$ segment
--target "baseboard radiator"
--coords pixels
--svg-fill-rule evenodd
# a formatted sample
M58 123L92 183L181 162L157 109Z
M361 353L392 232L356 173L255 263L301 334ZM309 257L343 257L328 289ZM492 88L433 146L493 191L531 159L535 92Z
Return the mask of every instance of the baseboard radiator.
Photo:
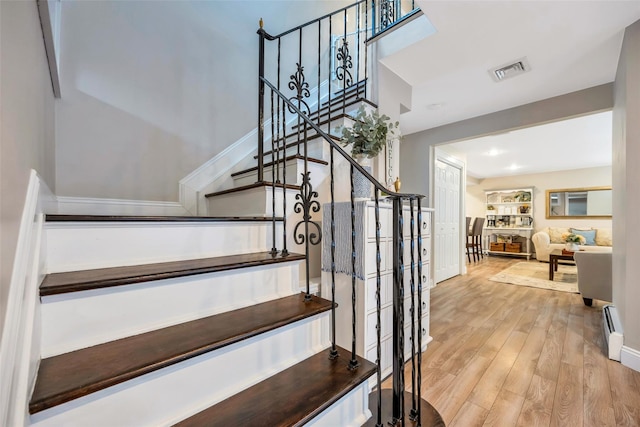
M623 331L617 309L614 305L609 304L604 306L603 311L603 325L605 337L607 343L609 359L620 361L621 351L623 344Z

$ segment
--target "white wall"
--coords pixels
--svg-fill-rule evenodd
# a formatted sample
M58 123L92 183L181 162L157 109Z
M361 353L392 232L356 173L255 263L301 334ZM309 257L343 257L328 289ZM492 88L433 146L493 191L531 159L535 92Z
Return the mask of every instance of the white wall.
M545 198L546 190L554 189L588 187L611 186L612 180L612 167L599 167L573 170L511 176L496 178L486 178L476 185L468 185L466 195L466 215L473 217L484 217L486 212L485 190L534 187L533 201L534 213L534 227L536 231L546 227L579 227L612 228L612 221L604 219L545 219Z
M76 1L62 2L61 43L61 82L63 97L56 110L57 195L64 196L117 198L168 201L177 201L179 180L257 126L258 19L264 17L266 31L275 34L339 8L347 1L313 1Z
M615 81L613 120L613 210L615 219L613 231L614 246L613 253L613 296L614 302L619 311L624 330L624 346L640 351L640 264L637 257L640 252L640 192L638 188L640 181L640 123L638 119L640 115L640 20L626 29ZM638 353L635 369L640 371L640 353Z
M0 222L0 331L3 327L9 285L12 272L21 215L24 206L30 170L35 168L50 188L55 189L55 170L53 146L54 126L54 100L36 2L32 1L0 1L0 183L1 187Z

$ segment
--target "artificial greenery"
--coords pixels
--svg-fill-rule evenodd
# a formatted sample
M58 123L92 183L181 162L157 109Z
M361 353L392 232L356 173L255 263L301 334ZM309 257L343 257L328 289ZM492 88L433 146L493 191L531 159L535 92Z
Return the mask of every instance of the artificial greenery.
M385 145L389 135L394 135L399 126L399 122L389 122L390 118L385 115L379 115L377 111L368 114L362 105L354 116L355 122L352 128L342 127L342 134L341 145L346 146L352 144L352 156L362 155L371 158L376 156L381 152Z

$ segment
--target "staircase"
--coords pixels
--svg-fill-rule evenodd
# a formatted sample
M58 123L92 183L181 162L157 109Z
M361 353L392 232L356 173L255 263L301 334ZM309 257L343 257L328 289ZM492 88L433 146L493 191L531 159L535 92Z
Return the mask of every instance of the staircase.
M45 228L47 274L41 286L42 359L29 407L31 425L37 426L248 425L360 425L368 418L366 379L375 372L375 365L360 358L361 369L348 371L349 352L339 348L340 357L328 358L330 300L298 293L298 270L305 256L292 253L285 257L274 257L268 252L271 223L263 218L178 218L71 216L48 216Z
M421 349L420 338L412 333L421 330L421 299L405 320L403 288L410 286L411 295L422 295L422 275L413 264L422 265L420 232L414 239L414 211L419 225L421 195L390 193L339 147L336 127L349 125L352 113L362 105L372 108L366 54L349 54L349 45L365 46L368 26L378 18L367 13L368 1L359 2L275 37L261 29L259 144L255 158L258 165L233 172L234 186L207 194L209 217L174 217L75 215L47 215L42 238L45 277L39 289L41 303L36 311L42 326L37 336L41 358L29 405L26 426L279 426L444 425L438 413L420 397L420 352L411 354L411 393L405 392L404 355L394 347L404 348L404 325ZM394 267L393 280L394 317L393 390L382 390L380 365L357 355L355 348L355 277L352 304L343 310L353 310L352 324L337 324L335 295L314 295L310 280L319 269L320 203L350 199L352 219L354 210L353 179L354 172L359 170L374 187L376 237L374 241L378 288L369 298L377 302L377 325L381 324L380 258L393 256L393 266L404 266L403 253L411 254L410 273ZM309 106L300 47L297 68L287 86L295 92L290 98L281 92L280 47L280 38L292 33L302 41L302 29L329 20L329 32L334 18L340 17L342 33L336 64L337 86L317 98L314 111ZM393 226L393 254L380 252L379 197L387 191L395 212L384 224ZM264 71L264 42L278 40L277 72L270 82ZM349 350L336 345L336 328L353 330L353 347ZM401 2L377 0L375 8L387 20L392 6L400 11ZM403 230L403 204L410 204L412 231ZM318 35L318 87L322 86L320 51L326 48ZM356 17L356 31L347 33L347 11ZM377 363L380 359L380 330L377 326Z

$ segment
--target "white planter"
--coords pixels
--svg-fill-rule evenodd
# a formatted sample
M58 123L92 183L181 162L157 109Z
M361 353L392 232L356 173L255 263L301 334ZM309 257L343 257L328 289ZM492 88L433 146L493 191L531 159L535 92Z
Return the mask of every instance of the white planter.
M371 196L372 183L361 173L357 170L354 170L353 179L353 186L354 198L357 200L369 200ZM368 157L362 156L358 156L354 159L369 173L372 174L372 159Z
M577 243L573 242L566 242L565 245L565 250L573 252L579 251L579 246Z

